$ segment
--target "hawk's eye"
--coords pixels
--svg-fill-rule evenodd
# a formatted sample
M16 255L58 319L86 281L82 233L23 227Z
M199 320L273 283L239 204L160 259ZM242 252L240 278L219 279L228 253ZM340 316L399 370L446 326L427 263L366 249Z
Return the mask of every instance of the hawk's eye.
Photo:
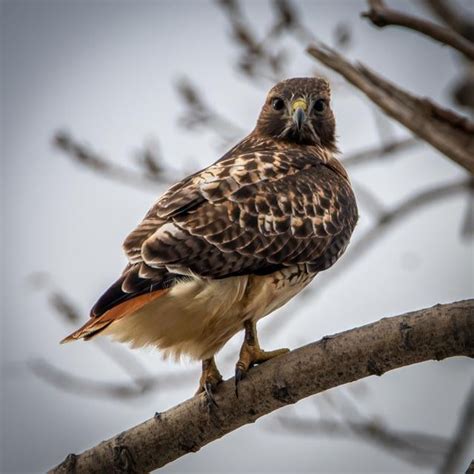
M277 97L272 100L272 105L273 109L278 111L283 109L284 105L284 103L283 99Z
M313 108L316 112L320 113L324 111L326 106L325 101L322 99L318 99L315 103Z

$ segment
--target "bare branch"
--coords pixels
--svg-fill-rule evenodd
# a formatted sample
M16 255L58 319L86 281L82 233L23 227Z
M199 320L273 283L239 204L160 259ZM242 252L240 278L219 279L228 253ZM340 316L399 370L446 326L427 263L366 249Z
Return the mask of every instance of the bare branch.
M231 38L237 47L240 54L237 64L239 71L248 77L254 80L263 77L269 79L273 82L281 76L284 63L284 55L282 51L275 53L268 48L268 40L275 38L291 26L294 20L294 13L287 8L288 1L278 1L274 3L275 9L277 12L277 20L268 33L260 40L242 11L238 1L220 0L217 3L221 8L227 19L231 28Z
M412 137L408 137L400 140L393 140L384 144L371 147L347 155L341 160L345 167L351 167L372 162L376 160L380 160L398 152L407 150L420 143L420 141Z
M61 390L87 396L126 398L144 395L158 387L158 378L150 375L148 371L133 354L129 351L103 340L93 341L92 345L106 355L125 373L130 377L133 383L104 383L73 375L69 372L57 368L45 360L41 359L33 359L27 363L28 368L39 378ZM59 317L69 324L76 324L81 318L81 312L70 296L62 290L53 285L51 277L45 273L37 273L29 277L31 282L38 288L46 291L49 303ZM165 380L160 377L160 382Z
M105 158L94 151L89 147L83 144L78 143L71 135L63 131L58 131L55 136L53 142L55 146L76 162L105 177L142 190L156 190L159 185L168 185L177 179L174 177L165 175L163 168L157 161L156 157L150 155L150 150L138 161L143 167L142 172L137 171L117 164Z
M127 381L121 382L106 382L75 375L67 371L55 366L46 360L41 358L28 360L27 367L35 376L58 389L70 394L95 398L126 400L141 397L157 391L163 391L182 386L192 386L192 374L197 374L197 371L189 370L181 370L171 374L149 375L142 375L132 374L132 383Z
M368 0L370 10L361 14L362 17L366 17L376 26L380 28L393 25L407 28L423 34L445 45L447 45L457 50L466 56L469 60L474 60L474 44L453 30L424 19L412 16L396 10L386 7L383 0Z
M393 226L405 219L410 215L424 207L439 201L445 201L448 197L456 195L470 190L473 185L472 180L465 180L457 182L450 183L439 186L434 186L413 195L408 198L384 213L380 216L378 221L373 227L369 229L355 242L351 246L350 250L344 257L341 264L332 269L325 279L320 281L317 289L320 290L323 284L326 284L341 273L347 271L347 267L355 262L370 249L373 248L375 241L382 239Z
M50 472L68 472L72 462L76 473L96 473L118 471L148 472L164 465L190 452L195 452L207 444L244 425L255 421L262 416L313 394L372 375L380 375L396 368L429 360L441 360L448 357L459 356L474 357L474 299L445 305L441 305L390 318L385 318L375 323L347 331L300 348L251 370L243 382L236 399L233 379L221 384L216 394L217 408L209 409L204 395L197 396L78 455L70 455L65 462L54 468Z
M139 166L142 167L146 174L158 181L160 181L166 171L163 166L164 161L159 148L158 143L154 142L149 144L150 145L136 153L136 160Z
M429 143L474 175L474 123L467 118L463 117L452 111L441 107L430 100L412 95L373 72L361 64L354 66L343 57L323 44L314 44L307 49L309 54L342 75L351 83L358 88L390 116L404 125L421 138Z
M54 366L43 359L33 359L28 362L28 367L36 376L57 388L63 391L77 395L105 398L108 399L112 398L125 400L126 399L138 397L157 389L158 385L158 378L152 377L137 379L133 385L128 382L123 383L98 381L75 375Z
M358 205L363 208L369 213L378 221L380 221L386 213L386 207L370 189L364 185L352 179L352 185L354 189L357 199Z
M325 418L316 419L300 418L295 414L278 416L276 420L286 428L296 434L307 436L330 436L345 437L355 441L371 443L383 449L402 460L415 465L429 466L433 467L438 464L448 450L449 444L449 439L432 434L398 430L390 427L372 415L365 415L341 387L339 390L326 392L312 399L316 403L325 402L325 406L320 412L325 414ZM270 425L270 433L277 433L276 429ZM332 412L336 419L327 418ZM350 384L347 388L348 390L355 385Z
M425 4L429 7L431 11L437 15L437 17L452 29L468 40L474 41L474 21L471 21L467 15L463 15L457 12L452 6L454 2L451 2L447 0L425 0Z
M474 383L470 389L465 402L464 407L460 416L458 429L450 448L449 452L445 458L440 470L440 474L449 474L457 472L460 472L461 468L460 462L466 450L471 447L474 436Z
M427 434L421 433L392 430L378 423L350 421L343 422L323 419L312 420L286 417L279 417L278 420L282 426L293 433L307 437L320 435L325 437L332 436L346 437L358 441L366 441L380 447L414 465L433 466L442 456L448 445L448 440Z
M229 145L236 141L244 132L242 128L228 118L220 114L206 102L203 96L194 84L187 78L182 77L176 84L176 91L186 107L186 111L179 120L179 124L184 128L188 130L193 130L201 128L206 128L214 133L221 141L223 145Z

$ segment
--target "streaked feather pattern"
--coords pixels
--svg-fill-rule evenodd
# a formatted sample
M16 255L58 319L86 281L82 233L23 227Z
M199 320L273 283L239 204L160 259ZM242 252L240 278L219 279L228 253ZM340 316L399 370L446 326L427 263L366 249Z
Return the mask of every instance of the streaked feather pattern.
M185 274L191 272L203 277L218 278L251 273L263 274L285 266L304 264L313 272L324 270L334 263L334 256L340 254L347 244L357 219L355 200L347 177L338 163L324 155L319 147L279 147L273 142L249 138L215 164L174 186L158 200L143 221L124 243L124 248L131 262L142 263L155 268L167 268L171 271Z

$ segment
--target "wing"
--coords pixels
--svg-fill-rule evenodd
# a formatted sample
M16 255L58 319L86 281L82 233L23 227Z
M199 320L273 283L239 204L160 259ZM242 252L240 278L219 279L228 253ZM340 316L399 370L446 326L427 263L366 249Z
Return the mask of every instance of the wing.
M125 240L124 247L131 264L142 264L155 269L165 268L170 272L181 274L193 273L203 277L222 278L234 275L254 273L260 274L269 273L283 266L306 264L311 271L319 271L330 267L345 249L357 219L357 210L354 197L349 183L342 173L315 157L295 151L291 152L264 151L245 154L223 160L173 187L158 201L135 231Z

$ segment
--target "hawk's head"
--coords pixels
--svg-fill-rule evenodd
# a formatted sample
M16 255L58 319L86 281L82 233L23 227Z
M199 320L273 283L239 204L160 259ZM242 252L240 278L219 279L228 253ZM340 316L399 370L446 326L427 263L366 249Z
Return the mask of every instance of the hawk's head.
M322 78L293 78L278 83L270 90L257 122L255 131L257 134L300 144L319 145L330 148L331 150L335 149L335 120L330 105L330 87L328 81Z

